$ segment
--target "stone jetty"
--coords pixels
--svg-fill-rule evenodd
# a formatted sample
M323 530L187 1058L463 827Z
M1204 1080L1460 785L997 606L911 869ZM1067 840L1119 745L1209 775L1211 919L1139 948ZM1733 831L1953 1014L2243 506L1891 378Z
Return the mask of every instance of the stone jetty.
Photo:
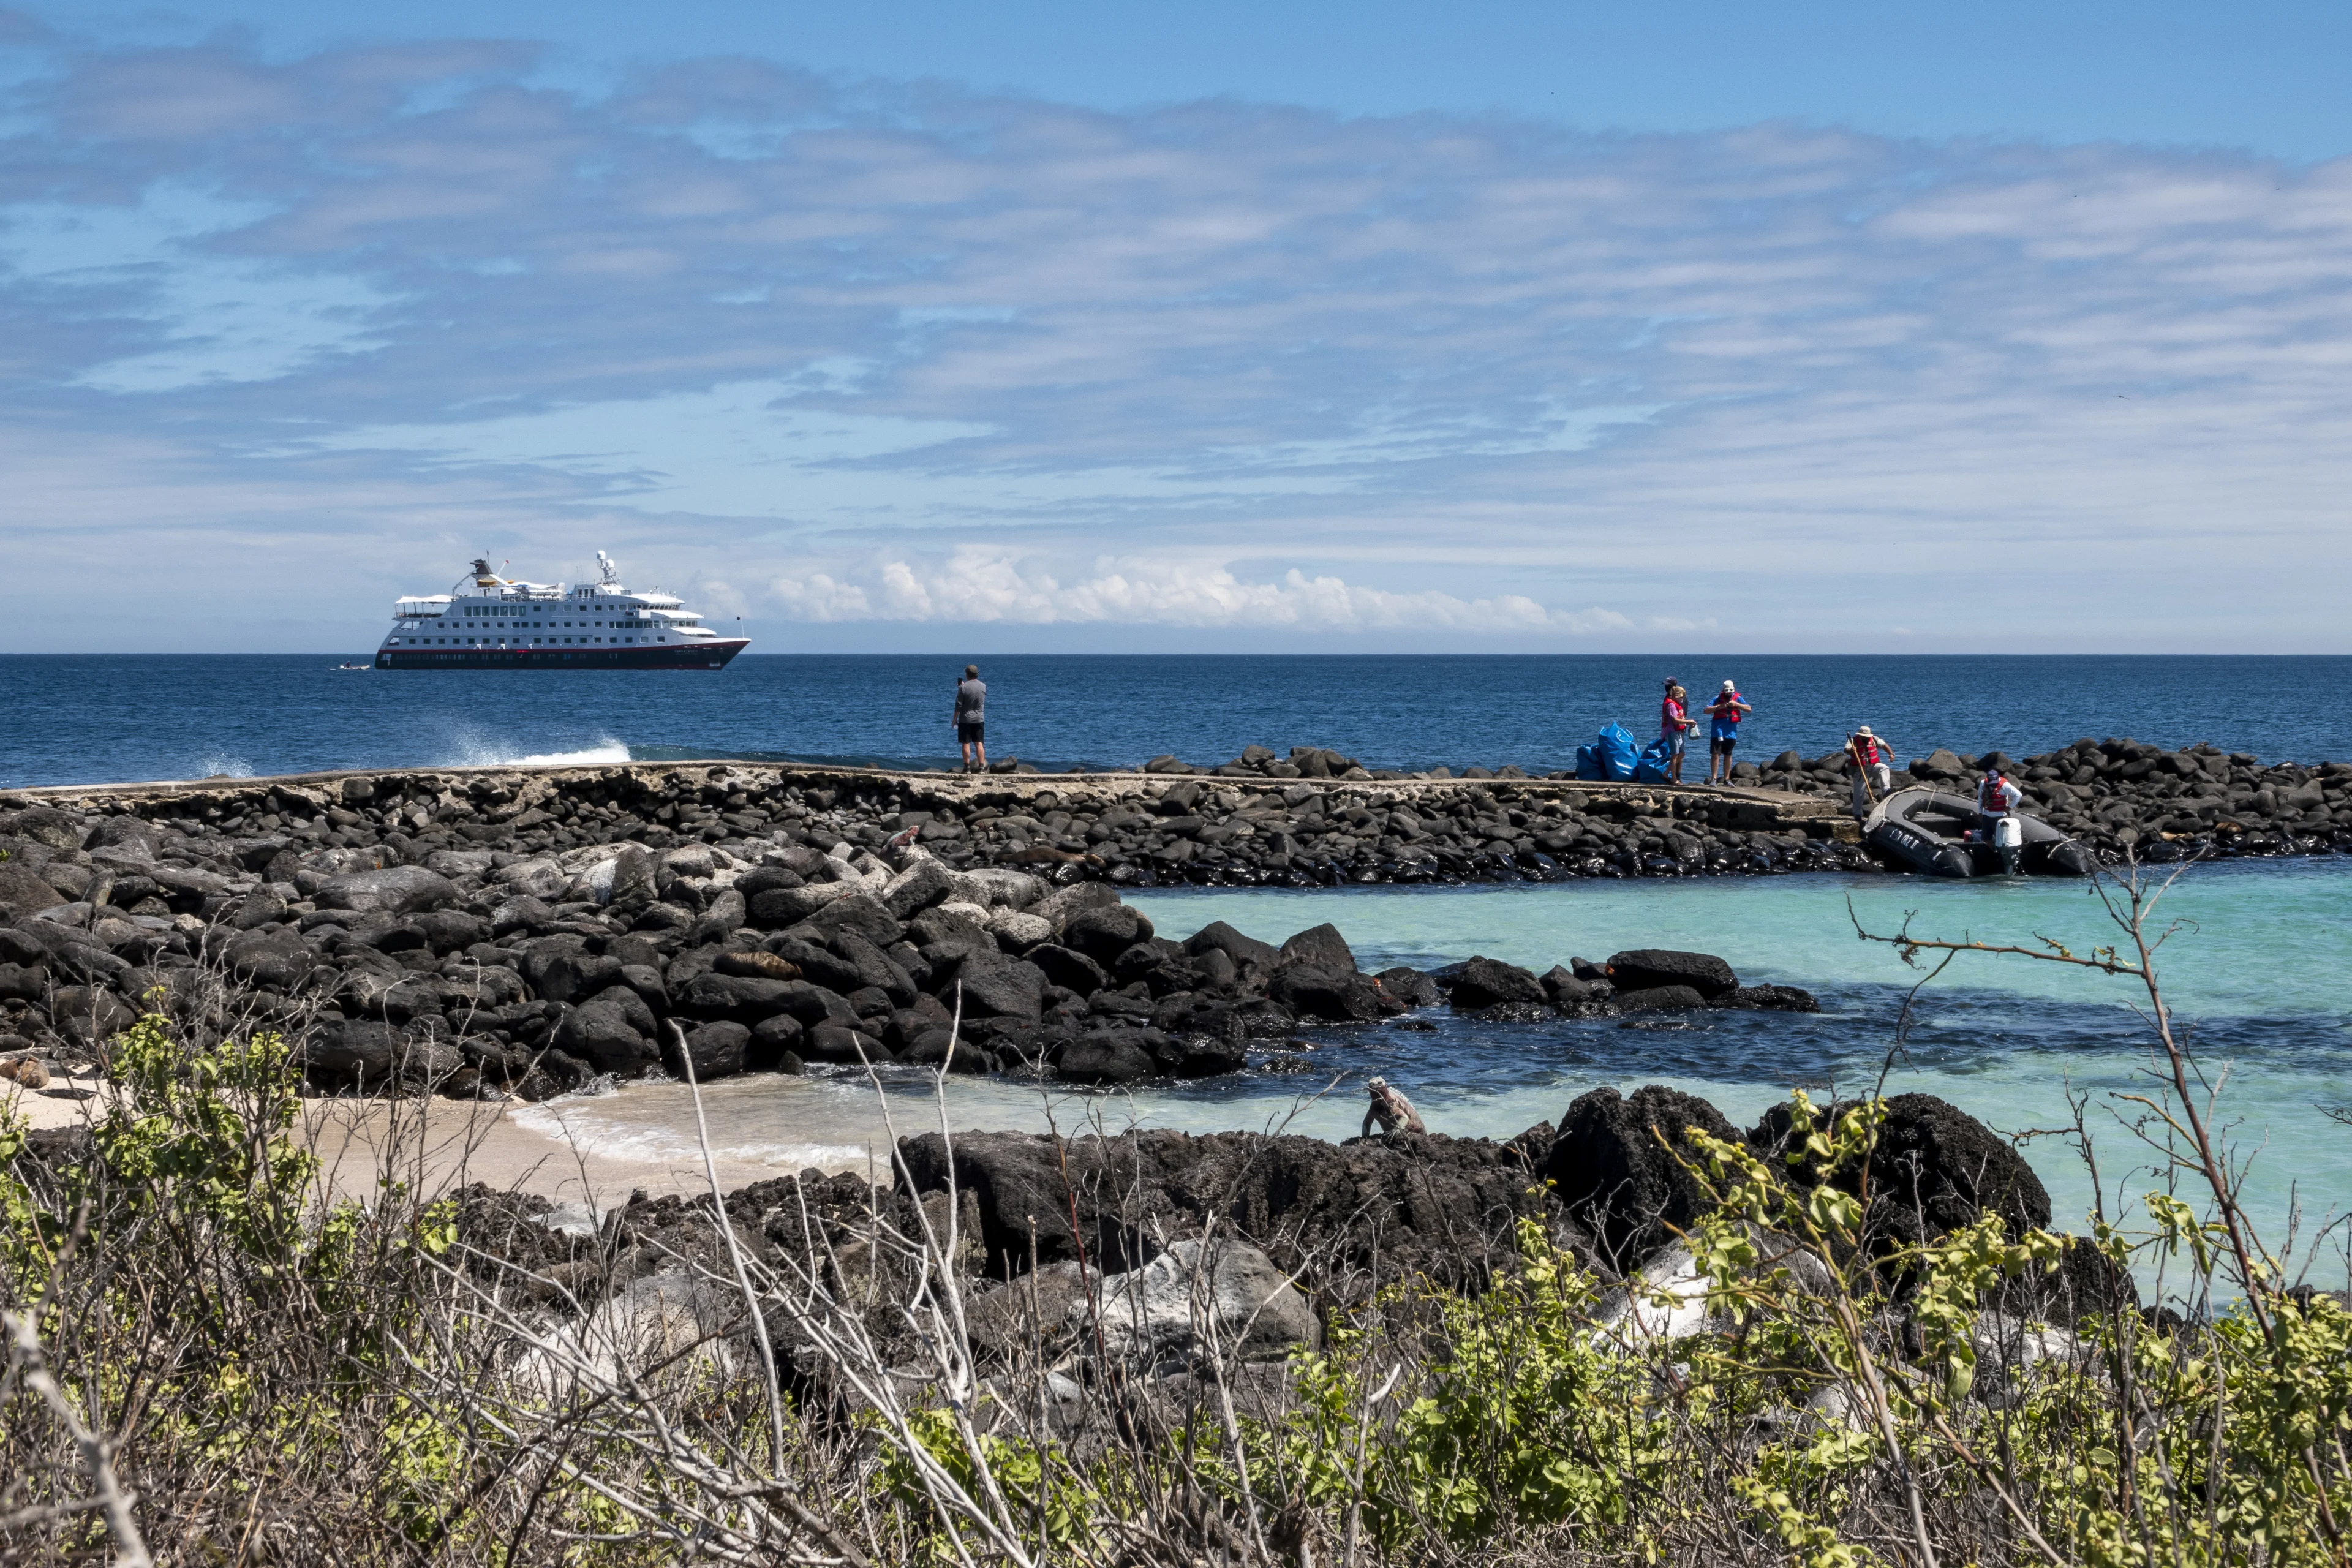
M1369 1022L1441 1004L1500 1021L1676 1006L1808 1007L1803 993L1743 986L1718 960L1636 950L1535 973L1478 958L1433 974L1361 972L1339 932L1206 931L1180 944L1161 939L1118 891L1173 882L1269 886L1774 872L1871 866L1845 812L1842 760L1781 756L1728 789L1487 776L1380 776L1327 751L1259 749L1210 771L1160 758L1139 773L981 775L713 763L540 769L426 769L26 791L0 798L0 1057L89 1050L158 994L181 1006L205 975L297 1032L317 1084L545 1096L596 1076L693 1066L702 1076L866 1060L938 1064L959 1001L966 1025L954 1065L1099 1083L1233 1070L1253 1040L1311 1022ZM2352 842L2352 766L2268 766L2215 752L2088 742L2020 762L1937 752L1902 775L1965 788L1983 761L2011 768L2042 813L2106 856L2313 852Z

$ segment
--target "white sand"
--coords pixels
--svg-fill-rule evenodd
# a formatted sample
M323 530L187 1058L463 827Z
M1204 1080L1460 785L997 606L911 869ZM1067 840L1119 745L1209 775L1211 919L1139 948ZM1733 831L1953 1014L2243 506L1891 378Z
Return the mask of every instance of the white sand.
M620 1140L617 1150L598 1147L614 1141L580 1110L598 1106L594 1100L532 1106L522 1103L434 1100L319 1099L303 1100L301 1136L320 1162L322 1178L334 1194L365 1199L385 1180L398 1180L426 1194L475 1181L603 1208L625 1202L637 1190L653 1196L708 1190L708 1176L691 1139ZM884 1143L859 1136L865 1129L839 1129L848 1139L790 1161L746 1157L719 1146L714 1162L723 1192L813 1166L829 1172L868 1171L886 1179ZM105 1115L108 1089L94 1074L59 1077L41 1090L0 1083L0 1102L37 1129L66 1127Z

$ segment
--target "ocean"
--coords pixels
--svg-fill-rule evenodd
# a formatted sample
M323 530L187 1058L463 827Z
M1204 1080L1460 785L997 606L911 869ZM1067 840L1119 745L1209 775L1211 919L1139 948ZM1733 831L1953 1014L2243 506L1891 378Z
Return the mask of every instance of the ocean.
M2165 1091L2137 983L2019 958L1966 954L1934 979L1855 931L1916 935L2030 943L2044 934L2084 952L2118 938L2088 884L2039 879L2010 885L1818 873L1767 879L1677 879L1453 889L1155 889L1126 895L1166 934L1181 937L1218 919L1269 942L1328 920L1349 938L1364 967L1436 964L1480 953L1534 968L1649 945L1719 952L1745 980L1805 985L1822 1001L1820 1015L1734 1013L1506 1026L1431 1012L1434 1030L1310 1026L1241 1076L1116 1092L1047 1093L1016 1083L951 1078L946 1087L949 1124L969 1130L1280 1130L1337 1139L1359 1132L1370 1073L1405 1088L1434 1132L1503 1138L1560 1116L1579 1093L1660 1082L1706 1097L1742 1126L1798 1087L1822 1100L1884 1082L1887 1092L1937 1093L2012 1136L2051 1191L2057 1225L2079 1231L2095 1210L2145 1226L2139 1196L2166 1180L2141 1100ZM2328 1112L2352 1106L2352 1016L2341 978L2352 970L2352 863L2330 858L2190 867L2158 904L2158 978L2212 1089L2212 1116L2244 1167L2244 1200L2270 1243L2333 1246L2335 1284L2343 1285L2345 1231L2323 1228L2352 1205L2352 1133ZM713 1085L705 1095L714 1144L722 1158L788 1173L812 1164L887 1160L884 1102L861 1072L824 1069L811 1078L748 1077ZM686 1090L672 1084L570 1098L519 1112L522 1125L662 1171L698 1169ZM899 1131L939 1126L927 1075L885 1069L881 1084ZM2098 1185L2068 1135L2078 1103L2098 1160Z
M2352 759L2352 657L1709 656L1023 656L987 658L990 751L1052 766L1131 767L1162 752L1209 764L1232 760L1246 744L1330 746L1375 767L1570 767L1575 749L1612 721L1650 736L1663 679L1672 675L1702 698L1730 678L1756 710L1741 741L1749 756L1834 751L1855 724L1868 722L1907 757L1938 746L2025 754L2087 737L2126 736L2172 746L2206 742L2272 761ZM950 695L962 661L931 657L751 655L717 672L344 671L339 656L0 656L0 787L352 768L729 756L947 765L954 760Z

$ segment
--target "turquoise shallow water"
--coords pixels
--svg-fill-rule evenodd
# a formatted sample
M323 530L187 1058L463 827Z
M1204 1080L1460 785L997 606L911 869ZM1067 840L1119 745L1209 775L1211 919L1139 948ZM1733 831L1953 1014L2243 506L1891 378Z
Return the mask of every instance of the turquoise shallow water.
M960 1079L950 1085L949 1119L956 1127L1020 1129L1132 1121L1198 1131L1277 1126L1336 1139L1358 1131L1364 1077L1378 1071L1408 1089L1434 1131L1501 1137L1559 1117L1574 1096L1596 1086L1664 1082L1707 1097L1743 1125L1797 1085L1822 1093L1867 1086L1885 1064L1910 987L1921 978L1889 948L1856 939L1848 906L1873 930L1895 931L1909 914L1917 935L2023 942L2045 934L2081 951L2116 940L2100 907L2081 883L1948 884L1877 876L1618 881L1472 889L1170 890L1131 896L1165 934L1181 937L1219 918L1267 941L1328 920L1347 935L1365 965L1433 964L1481 952L1533 968L1644 945L1720 952L1747 978L1801 984L1822 998L1822 1016L1707 1014L1678 1019L1497 1026L1432 1013L1434 1030L1313 1028L1243 1076L1118 1095L1042 1095L1034 1088ZM2352 1202L2352 1134L2320 1108L2352 1103L2352 868L2332 860L2195 868L2163 900L2158 924L2178 927L2158 955L2167 994L2207 1068L2221 1081L2221 1116L2248 1168L2246 1198L2270 1237L2281 1238L2299 1205L2303 1237ZM2147 1186L2149 1157L2118 1121L2137 1109L2118 1096L2151 1092L2149 1032L2130 1008L2145 997L2135 982L2017 959L1967 954L1920 992L1887 1088L1940 1094L2007 1133L2065 1124L2068 1090L2086 1095L2109 1205ZM855 1157L885 1135L872 1087L842 1078L733 1079L709 1091L713 1140L729 1158L785 1169ZM679 1089L649 1087L520 1113L524 1125L569 1130L608 1155L673 1163L690 1153L691 1116ZM2051 1189L2059 1224L2079 1228L2093 1205L2092 1184L2079 1160L2055 1141L2034 1141L2026 1152ZM901 1132L937 1124L911 1074L889 1086Z

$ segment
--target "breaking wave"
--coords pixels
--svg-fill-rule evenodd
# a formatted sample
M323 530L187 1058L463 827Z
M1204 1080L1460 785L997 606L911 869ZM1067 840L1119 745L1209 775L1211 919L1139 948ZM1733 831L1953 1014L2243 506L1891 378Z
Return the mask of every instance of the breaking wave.
M516 742L492 740L487 737L467 736L457 742L439 765L487 767L581 767L627 763L634 759L626 742L603 736L586 747L569 751L523 752Z

